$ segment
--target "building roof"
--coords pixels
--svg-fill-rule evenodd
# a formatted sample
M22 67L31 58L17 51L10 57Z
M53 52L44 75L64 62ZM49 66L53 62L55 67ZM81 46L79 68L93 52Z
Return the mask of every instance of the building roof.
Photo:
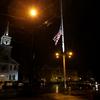
M19 63L15 61L15 60L10 57L2 57L4 58L0 58L0 64L19 64Z

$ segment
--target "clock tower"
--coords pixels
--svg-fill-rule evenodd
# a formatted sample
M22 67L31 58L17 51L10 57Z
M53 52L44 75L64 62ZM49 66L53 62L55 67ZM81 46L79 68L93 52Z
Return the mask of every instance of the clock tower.
M7 25L7 29L3 36L1 38L1 45L10 45L11 43L11 37L9 35L8 31L8 27Z

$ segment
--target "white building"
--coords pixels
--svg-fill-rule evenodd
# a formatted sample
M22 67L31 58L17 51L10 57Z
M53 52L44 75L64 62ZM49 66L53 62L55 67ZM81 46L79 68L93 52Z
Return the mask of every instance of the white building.
M11 37L9 37L8 30L8 26L7 29L3 36L1 37L0 46L0 81L17 81L18 79L18 67L19 65L15 60L11 58L11 54L12 46L10 46L11 42Z

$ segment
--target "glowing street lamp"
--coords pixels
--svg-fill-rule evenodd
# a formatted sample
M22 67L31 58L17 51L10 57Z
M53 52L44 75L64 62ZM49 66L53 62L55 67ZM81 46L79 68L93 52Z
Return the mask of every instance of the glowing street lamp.
M70 51L66 54L68 54L68 58L71 58L73 56L73 52Z
M59 58L60 54L57 52L56 51L55 55L57 59Z
M67 53L71 56L73 55L73 52L72 53L71 51Z
M29 14L33 17L37 17L38 13L37 9L33 8L29 11Z
M66 58L71 58L73 56L73 52L71 51L70 51L66 53L68 54L64 56L68 57ZM61 57L60 56L61 54L57 52L56 51L55 55L57 59Z

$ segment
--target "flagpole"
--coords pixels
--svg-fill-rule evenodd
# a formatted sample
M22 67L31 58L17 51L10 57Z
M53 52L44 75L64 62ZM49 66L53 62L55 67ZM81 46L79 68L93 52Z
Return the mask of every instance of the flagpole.
M64 33L63 20L63 13L62 0L60 0L60 5L61 13L60 11L61 15L61 25L62 37L62 46L63 58L62 57L63 61L63 67L64 77L63 75L64 79L64 88L66 89L67 88L66 81L66 66L65 61L66 61L65 57L66 59L65 54L65 48L64 37Z

